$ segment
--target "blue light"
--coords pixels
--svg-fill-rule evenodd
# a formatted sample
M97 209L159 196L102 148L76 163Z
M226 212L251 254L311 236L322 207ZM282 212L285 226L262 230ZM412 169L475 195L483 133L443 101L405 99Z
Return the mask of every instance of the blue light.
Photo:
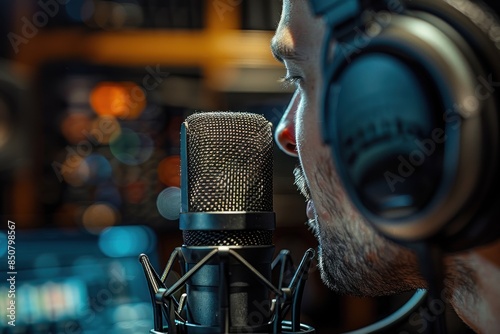
M110 257L120 257L137 256L142 253L150 253L154 248L156 243L156 239L153 232L148 228L144 226L119 226L115 227L106 228L100 235L99 240L99 247L104 254Z
M103 156L99 154L90 154L85 160L88 166L90 171L90 175L89 179L90 183L95 184L105 181L111 178L112 174L112 168L108 160Z
M33 269L36 276L43 278L48 278L55 277L60 274L60 271L62 267L59 259L57 255L53 253L46 252L42 252L42 253L38 255L34 258L33 265Z
M157 200L157 208L160 214L165 218L169 220L175 220L179 219L181 206L181 192L180 188L174 187L170 187L165 189L158 195Z
M7 236L5 233L1 232L0 233L0 257L2 257L6 255L8 247L7 246Z

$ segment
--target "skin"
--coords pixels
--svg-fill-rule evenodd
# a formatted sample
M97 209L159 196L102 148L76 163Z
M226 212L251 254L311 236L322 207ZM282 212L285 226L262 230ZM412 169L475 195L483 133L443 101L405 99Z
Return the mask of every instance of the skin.
M426 283L419 272L416 256L409 250L387 240L377 233L360 215L350 203L338 179L329 149L320 138L319 110L321 85L320 54L325 28L321 19L312 16L306 0L284 0L281 19L271 46L274 55L287 69L285 81L296 86L296 90L282 119L276 130L276 140L281 149L287 154L298 157L300 165L295 172L297 186L308 201L308 224L318 240L319 266L322 278L326 285L338 293L360 296L381 296L426 287ZM496 282L500 282L500 241L490 246L452 256L446 257L446 295L459 316L475 331L488 333L500 328L500 322L495 314L500 314L500 289Z

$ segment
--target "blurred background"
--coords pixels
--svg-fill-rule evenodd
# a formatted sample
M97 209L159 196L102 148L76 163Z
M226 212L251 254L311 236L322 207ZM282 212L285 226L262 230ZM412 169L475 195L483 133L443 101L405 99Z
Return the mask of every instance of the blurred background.
M17 306L16 327L8 326L4 312L8 304L6 285L0 286L0 333L147 333L152 327L151 299L136 255L146 252L160 273L174 248L182 244L176 213L168 207L178 197L179 177L179 128L186 116L197 110L234 110L263 114L276 125L291 95L277 80L285 74L282 65L272 58L269 43L280 16L281 2L277 0L0 0L0 237L2 269L6 266L7 220L15 222L16 234ZM335 296L321 283L318 271L313 267L305 292L303 303L303 322L315 326L321 334L352 329L369 323L397 305L393 300L370 300ZM289 249L297 265L307 247L316 247L316 242L305 226L305 203L293 184L292 171L297 161L275 149L274 206L277 215L276 250Z

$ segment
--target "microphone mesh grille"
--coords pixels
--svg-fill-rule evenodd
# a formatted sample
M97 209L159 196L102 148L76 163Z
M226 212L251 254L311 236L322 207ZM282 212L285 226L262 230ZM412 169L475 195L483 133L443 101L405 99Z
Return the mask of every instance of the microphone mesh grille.
M239 211L256 212L273 210L273 187L272 180L273 166L272 151L273 147L271 125L264 117L256 114L228 112L210 112L190 115L187 119L188 180L189 212L208 212Z
M185 245L192 246L244 246L267 245L272 245L272 231L262 230L223 230L221 231L183 231L183 240Z
M254 114L229 112L195 113L186 119L186 129L187 163L187 184L188 212L233 212L237 211L252 212L273 212L273 152L272 125L262 116ZM184 244L188 246L247 246L272 244L272 230L247 230L211 231L199 231L195 230L183 231Z

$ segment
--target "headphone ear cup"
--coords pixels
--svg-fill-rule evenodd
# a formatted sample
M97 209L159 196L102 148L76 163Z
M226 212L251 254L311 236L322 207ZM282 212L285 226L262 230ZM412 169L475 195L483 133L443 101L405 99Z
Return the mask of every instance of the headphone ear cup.
M432 81L398 58L388 54L378 53L369 53L354 59L347 67L342 70L335 84L330 86L328 101L332 101L336 106L327 106L328 110L335 109L334 117L329 118L328 127L338 134L331 148L343 166L340 170L346 172L342 177L360 202L359 204L373 214L384 219L393 219L414 214L427 205L437 189L441 175L443 154L442 146L434 142L427 144L424 139L430 138L433 130L443 126L436 117L442 108L434 92Z
M448 0L434 1L420 0L409 3L405 11L392 14L390 22L360 45L361 27L347 28L338 36L331 30L338 43L332 55L324 51L325 82L322 107L323 137L330 146L336 168L348 196L363 216L388 238L404 243L435 240L447 251L454 251L476 246L492 238L488 234L493 233L498 239L498 228L485 223L487 217L500 217L500 197L498 193L500 179L498 175L500 139L499 92L495 91L496 99L478 96L479 81L487 78L500 79L500 43L495 44L492 38L495 25L486 30L470 17L454 6L465 4L477 5L466 0L459 2ZM474 221L481 221L481 229L474 227ZM346 57L345 50L355 50ZM331 44L331 36L327 36L327 45Z

